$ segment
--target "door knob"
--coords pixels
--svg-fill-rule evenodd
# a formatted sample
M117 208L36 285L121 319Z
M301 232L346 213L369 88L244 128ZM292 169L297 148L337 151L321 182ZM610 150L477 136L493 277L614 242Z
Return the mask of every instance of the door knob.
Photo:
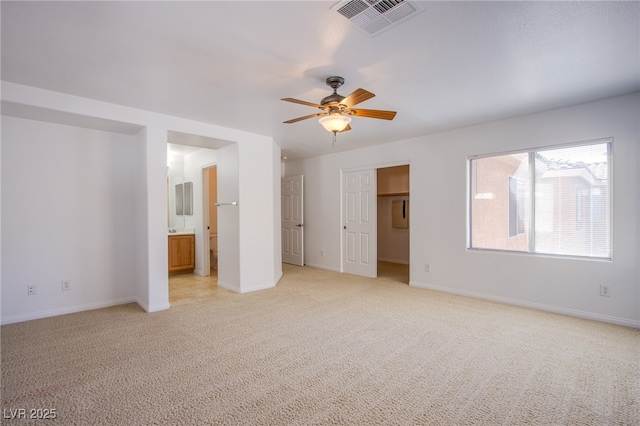
M295 225L298 227L303 227L303 224L297 224L299 225Z

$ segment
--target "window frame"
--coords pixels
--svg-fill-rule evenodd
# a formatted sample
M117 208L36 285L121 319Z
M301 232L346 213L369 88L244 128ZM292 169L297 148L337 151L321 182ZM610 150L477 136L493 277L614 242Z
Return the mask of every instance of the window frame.
M508 176L509 198L509 211L508 215L509 217L508 234L509 238L517 237L517 236L525 234L524 215L525 204L524 189L525 181L512 175ZM515 193L512 189L512 183L515 183ZM523 214L520 215L521 208Z
M467 190L466 198L467 202L466 211L467 222L466 247L467 251L486 252L492 252L516 255L574 259L611 262L614 256L614 235L613 231L614 211L613 153L614 147L614 137L603 138L576 142L540 146L533 148L528 148L467 156ZM537 152L592 145L608 144L607 153L607 180L609 205L608 209L609 225L608 223L609 251L608 256L594 256L550 253L535 251L535 237L536 233L535 220L536 189L535 176L535 156ZM529 172L531 176L529 199L530 205L529 244L528 251L524 251L501 248L485 248L472 246L472 231L473 227L472 218L473 193L472 184L473 180L472 171L472 164L473 160L510 155L527 154L529 159ZM601 212L607 212L607 208L602 208Z

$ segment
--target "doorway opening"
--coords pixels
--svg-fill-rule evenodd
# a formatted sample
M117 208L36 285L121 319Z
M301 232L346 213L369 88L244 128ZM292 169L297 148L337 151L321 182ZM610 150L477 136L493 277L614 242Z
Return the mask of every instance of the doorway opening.
M377 168L377 251L378 277L391 277L409 284L410 240L410 220L409 164L390 167Z
M205 255L203 257L202 276L191 271L184 273L169 274L169 301L172 306L189 303L201 300L208 300L214 297L222 291L217 285L218 277L218 255L217 232L218 226L216 201L217 203L217 169L215 165L202 167L202 192L203 222L201 239Z
M218 211L216 206L217 200L217 165L203 167L203 206L204 210L203 215L203 245L205 252L204 261L204 266L203 268L205 275L217 275L218 265Z

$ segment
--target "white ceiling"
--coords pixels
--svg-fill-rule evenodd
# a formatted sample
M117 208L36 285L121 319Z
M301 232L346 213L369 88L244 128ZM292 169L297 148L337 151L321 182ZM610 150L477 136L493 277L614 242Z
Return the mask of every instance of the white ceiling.
M424 11L398 26L372 38L332 9L337 2L313 1L109 2L1 2L1 77L6 81L22 84L273 136L288 158L298 158L389 142L450 129L589 101L640 90L640 2L419 2ZM345 96L361 86L377 95L359 106L399 112L393 121L354 117L351 131L338 135L337 147L331 147L332 136L313 119L286 125L285 120L314 113L314 108L281 101L286 96L317 103L332 90L323 83L330 75L341 75L347 82L338 92Z

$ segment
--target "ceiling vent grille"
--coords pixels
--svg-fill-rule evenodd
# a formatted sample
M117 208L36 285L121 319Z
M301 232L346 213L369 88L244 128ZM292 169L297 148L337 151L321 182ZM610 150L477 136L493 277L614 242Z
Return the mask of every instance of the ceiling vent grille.
M373 36L389 29L397 25L422 11L421 7L415 2L407 0L345 0L336 5L333 9L356 25L357 28L366 34Z

